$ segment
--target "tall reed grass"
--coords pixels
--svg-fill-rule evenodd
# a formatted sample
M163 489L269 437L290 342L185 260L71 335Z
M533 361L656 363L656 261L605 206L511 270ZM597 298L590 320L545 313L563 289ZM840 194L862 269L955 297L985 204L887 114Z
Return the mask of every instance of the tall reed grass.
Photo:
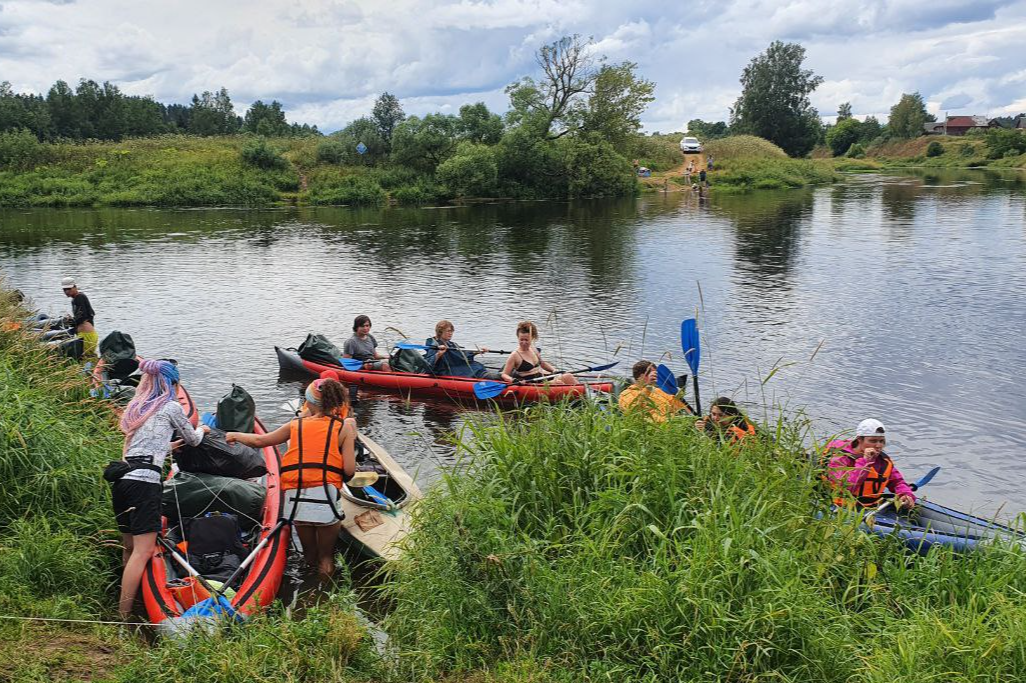
M527 421L507 420L476 430L468 473L445 478L445 494L429 497L420 508L407 554L384 589L395 608L385 624L403 679L458 678L472 671L534 671L538 680L688 681L693 680L754 681L1014 680L1026 666L1026 557L1020 549L997 548L965 559L940 550L924 558L909 557L896 543L874 541L858 532L853 519L816 519L817 484L795 428L781 423L776 436L739 453L712 443L684 420L662 426L594 409L540 408Z

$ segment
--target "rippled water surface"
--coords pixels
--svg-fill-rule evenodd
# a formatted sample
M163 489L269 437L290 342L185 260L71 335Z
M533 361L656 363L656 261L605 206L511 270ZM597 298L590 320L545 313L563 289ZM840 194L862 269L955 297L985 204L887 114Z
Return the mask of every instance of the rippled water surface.
M683 371L678 335L680 320L698 312L702 333L702 396L731 395L744 401L758 418L774 405L813 416L817 438L851 428L864 416L880 417L890 430L890 450L911 479L936 463L945 467L928 492L933 500L984 511L1026 509L1026 387L1026 349L1026 182L1023 175L970 171L924 174L855 176L837 185L806 191L717 198L701 204L680 195L572 203L527 203L424 209L124 210L33 210L0 212L0 267L8 285L22 289L41 309L56 313L69 306L58 285L62 275L75 275L93 303L101 336L114 329L130 332L142 355L175 357L200 408L210 409L233 381L249 389L266 421L276 424L289 417L281 405L302 387L302 379L280 375L272 346L298 346L308 331L322 332L341 346L357 313L369 313L379 342L395 342L397 329L419 341L431 334L437 319L452 319L459 342L513 349L517 321L533 318L542 329L543 356L575 367L616 357L624 374L636 358L673 354L668 363ZM468 410L445 403L369 394L359 404L360 425L423 479L452 459L451 440Z

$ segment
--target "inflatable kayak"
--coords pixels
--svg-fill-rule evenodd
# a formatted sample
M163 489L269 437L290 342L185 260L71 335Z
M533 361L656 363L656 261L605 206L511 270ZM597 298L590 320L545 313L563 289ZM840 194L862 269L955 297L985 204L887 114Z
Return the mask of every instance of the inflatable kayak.
M165 518L165 526L153 555L145 570L142 582L143 599L150 623L161 624L162 635L175 635L187 631L192 620L222 613L244 617L261 611L275 599L283 576L289 543L289 528L279 520L283 499L279 485L279 455L274 447L260 448L267 473L255 480L231 479L249 487L258 486L262 493L262 511L257 513L259 519L243 520L244 514L238 517L252 526L243 538L241 565L243 569L232 579L225 580L228 586L211 611L210 604L214 602L202 581L191 576L180 560L188 558L197 563L183 539L182 522ZM265 426L256 418L253 433L266 433ZM204 577L208 585L220 590L222 583L213 584Z
M384 449L369 437L361 434L357 454L357 464L360 469L373 469L379 473L379 480L371 487L351 487L343 485L341 503L345 515L340 532L341 537L367 556L388 561L397 559L401 550L401 542L409 532L411 521L411 510L423 496L414 481Z
M1023 532L987 519L965 513L924 500L911 511L904 510L897 512L890 506L870 519L870 513L865 514L861 529L878 536L896 536L911 550L924 555L934 545L950 547L957 552L968 552L994 541L1022 544L1026 548L1026 536Z
M281 370L303 371L317 376L325 370L336 371L344 382L355 385L412 394L441 397L459 401L477 401L473 387L480 379L476 378L444 376L416 373L367 370L353 371L347 370L340 365L332 365L307 360L301 357L295 349L275 348ZM573 385L539 384L514 384L493 399L502 403L524 403L580 397L591 391L608 392L612 390L612 382L597 381Z

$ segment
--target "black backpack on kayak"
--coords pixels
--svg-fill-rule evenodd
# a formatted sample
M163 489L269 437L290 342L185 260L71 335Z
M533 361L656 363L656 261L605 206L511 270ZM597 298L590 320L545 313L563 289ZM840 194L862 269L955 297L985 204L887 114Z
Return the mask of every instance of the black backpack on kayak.
M180 469L186 472L210 474L241 479L248 479L262 476L267 473L266 462L261 450L238 443L229 444L225 439L225 431L212 428L197 446L191 446L184 444L174 452L174 458Z
M122 381L122 383L138 370L139 363L136 357L136 347L132 338L129 334L118 331L113 331L102 340L99 345L100 358L103 360L108 379ZM139 384L137 379L134 385Z
M193 568L207 579L222 582L226 581L240 565L245 556L238 519L234 514L214 512L188 520L184 523L187 546L187 561Z
M249 433L254 432L255 418L255 403L252 397L243 387L233 384L231 391L220 399L217 405L216 413L217 425L222 430Z
M411 349L400 349L396 348L393 352L389 361L390 366L394 372L403 372L427 374L432 374L431 369L424 358L421 352Z
M323 335L315 334L308 334L307 338L299 347L297 351L301 358L313 362L338 366L340 365L340 358L343 352L331 342Z

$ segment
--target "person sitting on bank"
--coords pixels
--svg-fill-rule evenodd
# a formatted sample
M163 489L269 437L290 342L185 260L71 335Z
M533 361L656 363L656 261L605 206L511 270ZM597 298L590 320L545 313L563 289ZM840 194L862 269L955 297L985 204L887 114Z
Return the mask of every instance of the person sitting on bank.
M143 376L133 398L126 407L120 421L120 427L125 436L123 455L125 473L112 482L112 501L115 517L123 542L123 572L118 611L124 621L130 617L134 600L146 566L153 554L157 535L162 527L161 509L162 493L161 473L165 457L179 442L172 441L176 434L185 442L194 446L201 442L204 434L210 431L209 426L193 427L177 399L179 371L172 362L160 360L144 360L139 364Z
M78 289L76 282L72 277L64 277L61 283L64 294L71 299L72 315L64 318L63 322L68 327L74 328L75 332L83 339L85 356L97 356L98 335L94 327L94 311L86 294Z
M351 480L356 472L355 447L357 432L355 419L350 416L348 392L339 381L328 377L315 380L306 389L304 414L265 435L229 432L224 436L228 443L239 443L256 448L279 445L288 442L288 450L282 458L280 484L286 496L282 515L293 522L301 542L306 562L317 569L325 579L334 573L334 549L344 515L339 501L342 484Z
M727 397L719 397L712 402L709 413L708 418L703 417L696 421L695 428L709 435L718 437L722 442L735 445L756 435L755 427L741 412L733 400Z
M386 355L382 354L377 351L378 344L374 336L370 334L372 323L368 315L360 315L355 318L353 325L353 336L346 340L343 347L343 357L364 361L364 370L391 371Z
M559 372L554 366L542 359L536 345L538 338L538 331L536 325L530 321L523 321L518 324L516 331L519 346L508 356L501 373L501 379L506 382L523 381L547 375L551 375ZM548 379L551 384L572 385L579 384L578 380L571 374L565 373Z
M475 351L465 349L453 341L454 327L453 323L447 320L441 320L436 324L434 337L426 339L425 345L429 347L425 353L424 359L435 375L479 378L493 380L501 379L498 372L490 370L473 357L479 353L486 353L490 350L484 347Z
M626 413L641 411L654 422L664 422L670 417L682 412L689 414L693 411L680 397L668 394L657 386L657 365L649 360L640 360L632 367L633 384L622 391L617 402L621 410Z
M913 507L916 497L891 459L883 450L886 444L885 428L881 422L875 419L866 419L857 424L855 436L851 441L835 440L828 443L824 454L829 458L827 478L839 494L846 491L854 497L860 507L875 506L880 500L886 488L895 495L895 507ZM837 495L834 502L839 505L844 504L844 495Z

